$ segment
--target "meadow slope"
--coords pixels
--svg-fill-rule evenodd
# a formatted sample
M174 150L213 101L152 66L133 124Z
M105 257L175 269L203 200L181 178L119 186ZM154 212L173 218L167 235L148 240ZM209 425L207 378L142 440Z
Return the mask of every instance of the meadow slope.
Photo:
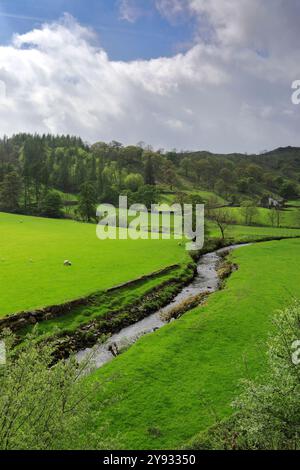
M68 220L55 220L22 216L0 213L0 317L10 313L57 304L114 286L171 265L187 261L189 257L183 246L179 246L177 240L110 240L100 241L96 236L96 226ZM71 260L73 265L67 269L63 264L65 260Z
M105 382L105 386L95 399L94 406L105 405L98 433L104 422L108 425L104 434L118 439L117 447L130 449L171 448L180 447L195 434L213 424L216 418L221 419L227 416L231 411L230 403L239 392L239 380L244 377L253 377L265 370L266 339L272 330L272 317L275 310L287 304L293 296L300 297L300 240L285 240L263 243L241 248L231 255L241 268L229 278L225 289L212 295L205 306L197 308L154 334L144 337L126 352L94 374L89 380Z

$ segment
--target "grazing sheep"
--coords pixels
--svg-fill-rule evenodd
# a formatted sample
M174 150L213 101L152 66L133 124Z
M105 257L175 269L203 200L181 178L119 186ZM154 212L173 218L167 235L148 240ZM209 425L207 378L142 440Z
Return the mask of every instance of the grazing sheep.
M72 266L72 264L69 260L65 260L64 262L64 266Z

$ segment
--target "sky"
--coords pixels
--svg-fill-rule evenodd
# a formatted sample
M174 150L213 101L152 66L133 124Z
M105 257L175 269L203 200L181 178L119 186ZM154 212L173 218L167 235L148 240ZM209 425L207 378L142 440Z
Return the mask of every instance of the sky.
M295 0L46 0L0 0L0 135L10 135L17 132L64 133L79 135L87 142L118 140L126 145L143 141L155 148L186 150L206 150L223 153L236 152L255 153L281 146L300 146L300 106L292 104L292 82L300 78L300 2Z

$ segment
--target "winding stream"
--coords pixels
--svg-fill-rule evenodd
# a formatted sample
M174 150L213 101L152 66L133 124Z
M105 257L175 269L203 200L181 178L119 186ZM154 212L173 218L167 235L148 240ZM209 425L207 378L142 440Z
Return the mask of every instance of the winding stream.
M118 333L113 335L104 343L93 348L88 348L77 353L77 360L80 362L92 356L92 369L96 369L113 360L116 355L120 352L136 342L140 337L153 332L163 327L167 322L162 319L162 314L164 314L174 307L190 297L206 292L214 292L219 289L220 283L217 272L218 266L220 259L219 255L247 245L233 245L204 255L199 259L197 267L197 274L191 283L178 294L170 304L140 321L130 326L123 329Z

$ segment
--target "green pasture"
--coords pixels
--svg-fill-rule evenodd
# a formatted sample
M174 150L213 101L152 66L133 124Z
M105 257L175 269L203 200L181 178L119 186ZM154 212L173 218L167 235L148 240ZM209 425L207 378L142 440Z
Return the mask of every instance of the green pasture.
M293 296L300 297L300 240L284 240L257 244L238 249L231 257L240 267L228 281L225 289L212 295L204 306L187 313L180 319L157 332L142 338L126 352L95 373L89 380L98 380L105 384L94 399L94 407L104 406L101 422L95 431L118 440L117 447L129 449L167 449L180 447L194 435L232 413L230 404L239 392L239 382L241 378L258 376L266 370L266 341L273 328L272 319L274 312L288 303Z
M96 236L96 226L68 220L53 220L0 213L0 316L19 311L57 304L117 285L168 266L186 261L188 256L183 246L179 246L178 240L108 240L100 241ZM64 267L64 260L71 260L72 267Z

